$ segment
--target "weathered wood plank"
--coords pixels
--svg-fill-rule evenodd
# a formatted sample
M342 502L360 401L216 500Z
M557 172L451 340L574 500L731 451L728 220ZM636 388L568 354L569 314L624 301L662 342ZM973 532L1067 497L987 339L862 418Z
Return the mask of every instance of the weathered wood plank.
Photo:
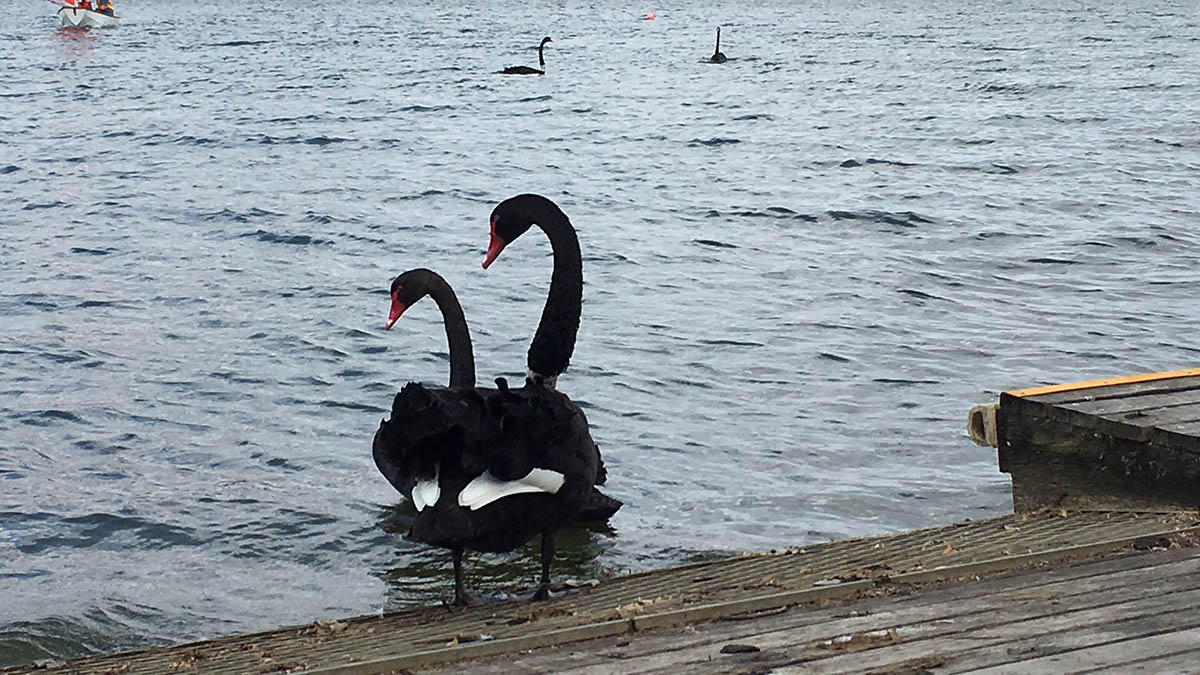
M1136 396L1085 400L1076 402L1055 404L1060 407L1088 414L1105 416L1179 406L1200 405L1200 388L1190 390L1165 393L1148 394Z
M1002 636L988 636L977 629L940 636L914 634L905 627L896 631L901 641L893 646L812 661L809 652L800 652L792 663L804 668L795 672L816 673L866 672L873 669L897 667L921 658L944 668L951 667L956 656L973 649L1007 643L1015 647L1057 632L1091 626L1102 626L1116 621L1154 614L1173 613L1180 617L1190 636L1192 629L1200 625L1200 589L1166 596L1149 596L1125 602L1065 611L1008 623L1003 627ZM1190 637L1187 647L1195 647L1195 637ZM776 673L792 672L779 668Z
M1193 673L1197 671L1200 663L1200 645L1195 649L1181 652L1165 657L1157 657L1141 661L1121 664L1090 671L1093 675L1125 675L1133 673Z
M1200 421L1200 406L1190 405L1186 406L1164 407L1121 414L1104 418L1115 424L1122 424L1139 427L1158 427L1168 425L1186 424Z
M1188 621L1180 626L1180 616L1170 610L1131 618L1126 617L1109 623L1095 626L1085 626L1048 634L1020 644L1006 642L970 650L945 663L945 672L962 672L1019 663L1034 659L1110 643L1114 643L1188 628L1188 623L1200 626L1200 618L1194 613Z
M887 596L862 601L852 612L841 606L822 610L795 607L788 613L761 619L750 624L748 629L736 621L702 626L699 632L710 634L699 637L680 637L676 641L679 645L692 646L698 639L716 643L728 638L744 639L769 633L843 620L847 617L870 617L867 621L873 625L894 614L908 620L919 618L941 619L949 615L976 613L1008 608L1014 601L1049 600L1056 603L1066 598L1097 592L1106 592L1105 598L1110 601L1115 597L1108 589L1115 583L1130 587L1144 583L1150 591L1158 584L1173 584L1176 576L1185 580L1175 588L1189 588L1195 563L1190 552L1180 560L1175 553L1153 554L1157 562L1147 563L1144 556L1128 556L1102 563L1091 562L1042 571L1024 571L1000 575L992 579L925 591L918 595ZM635 646L622 654L627 657L664 651L670 647L653 642L640 649ZM1019 579L1020 590L1013 590L1014 579ZM959 608L948 613L947 607Z
M1003 674L1022 675L1056 675L1060 673L1087 671L1098 668L1123 667L1127 664L1163 657L1171 657L1184 653L1195 653L1200 639L1200 626L1186 629L1101 645L975 671L980 675L999 675ZM1200 663L1193 662L1190 672L1195 672Z
M999 609L983 614L964 615L926 622L912 623L842 634L849 637L846 645L862 644L865 650L848 649L841 653L826 645L838 636L814 643L805 641L805 632L760 637L752 643L763 651L776 655L771 665L802 664L811 672L860 672L864 668L886 668L900 666L913 659L937 660L947 665L964 652L967 644L973 649L992 644L1009 644L1026 642L1032 638L1076 626L1103 626L1118 618L1136 617L1142 613L1159 614L1170 610L1158 602L1151 607L1143 597L1125 602L1064 610L1036 602L1025 603L1026 613L1016 609ZM666 673L681 667L685 670L715 657L710 650L701 650L693 660L677 661L655 669L634 669L626 672ZM1172 597L1170 607L1184 610L1185 604L1200 601L1200 589L1193 589ZM1200 612L1192 610L1194 625L1200 624Z
M793 660L798 641L810 645L854 632L899 630L902 625L911 640L919 629L949 634L974 626L986 627L1025 617L1034 612L1052 613L1069 603L1102 605L1150 596L1165 585L1179 590L1200 590L1200 579L1195 578L1196 559L1190 551L1131 556L1123 560L1075 566L1074 573L1090 576L1062 578L1068 569L1031 572L927 591L915 596L878 598L843 607L815 610L798 608L786 613L747 622L716 622L683 629L657 631L651 635L638 634L623 639L578 645L565 654L563 650L548 650L498 662L473 663L468 672L488 673L567 672L580 673L680 671L734 660L730 655L719 654L722 646L732 643L749 643L762 650L758 656L736 655L737 660L764 664L768 654L776 664ZM830 655L826 649L816 656Z

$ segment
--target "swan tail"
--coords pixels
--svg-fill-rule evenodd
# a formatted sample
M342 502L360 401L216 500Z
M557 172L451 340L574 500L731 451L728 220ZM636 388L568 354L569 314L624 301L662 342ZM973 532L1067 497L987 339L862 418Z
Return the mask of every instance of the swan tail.
M597 488L593 486L584 505L575 520L581 522L603 522L608 520L624 505L621 501L604 494Z
M559 472L546 469L533 468L525 477L511 481L503 481L496 479L488 470L474 479L459 493L458 502L460 506L475 510L508 496L525 493L541 493L556 494L564 482L564 475Z
M433 480L421 480L417 481L412 490L412 500L418 513L428 506L433 506L438 500L440 496L440 486L438 480L438 473L436 470Z

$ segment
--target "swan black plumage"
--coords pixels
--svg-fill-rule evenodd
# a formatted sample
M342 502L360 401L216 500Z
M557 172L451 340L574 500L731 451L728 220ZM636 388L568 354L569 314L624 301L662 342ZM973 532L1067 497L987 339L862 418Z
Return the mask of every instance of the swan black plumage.
M605 472L583 411L563 394L532 380L519 389L510 389L502 378L495 389L475 387L473 358L468 325L450 284L431 270L419 269L403 273L392 282L389 328L408 307L427 295L434 298L442 312L451 354L451 387L437 388L409 382L394 399L390 419L382 421L373 441L373 455L380 472L418 509L409 535L419 541L452 550L455 578L455 605L468 604L462 580L462 550L509 552L541 533L541 578L535 600L548 598L554 532L588 507L595 485L604 483Z
M576 233L568 218L552 200L537 194L522 194L503 201L493 211L490 218L490 240L483 266L486 270L507 246L536 224L545 233L551 244L554 263L548 295L541 319L527 354L527 379L554 388L558 376L567 369L573 351L581 314L583 281L581 251Z
M501 74L518 75L523 75L530 74L543 75L546 71L544 56L544 48L547 43L551 43L554 41L548 36L543 38L539 46L538 53L540 70L526 66L513 66L505 68Z
M554 389L559 375L565 371L573 352L581 316L583 278L581 253L577 235L568 218L552 200L537 194L523 194L505 200L495 207L490 217L490 240L483 267L487 269L507 245L519 237L535 224L545 233L551 244L554 263L548 295L539 324L527 353L527 380ZM584 521L606 521L623 506L622 502L593 489L577 520ZM606 473L601 461L600 474L602 480Z
M720 50L720 38L721 28L717 26L716 33L716 45L713 54L710 59L710 63L722 63L726 62L727 58Z

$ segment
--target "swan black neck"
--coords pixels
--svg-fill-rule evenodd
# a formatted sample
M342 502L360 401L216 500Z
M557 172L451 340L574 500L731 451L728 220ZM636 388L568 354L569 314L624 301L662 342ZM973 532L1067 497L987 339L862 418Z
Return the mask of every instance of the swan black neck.
M436 302L442 314L447 336L450 356L450 373L449 386L453 388L474 388L476 380L474 358L469 329L462 307L450 285L439 275L430 271L427 283L429 296Z
M710 58L710 62L719 64L723 63L727 60L725 55L720 50L720 36L721 30L718 26L716 36L716 45L714 50L714 54Z
M530 194L529 208L533 222L545 232L551 244L554 259L550 288L538 328L528 351L527 364L531 377L543 381L549 386L553 386L558 375L565 371L573 353L580 320L583 283L581 252L576 232L566 215L550 199Z

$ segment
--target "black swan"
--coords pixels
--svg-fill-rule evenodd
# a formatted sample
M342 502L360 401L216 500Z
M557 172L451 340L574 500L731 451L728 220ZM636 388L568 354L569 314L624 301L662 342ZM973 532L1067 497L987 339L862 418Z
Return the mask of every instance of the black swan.
M542 39L538 49L539 63L540 69L536 69L528 66L513 66L505 68L501 74L518 75L527 75L532 74L541 75L545 74L544 48L547 43L551 43L554 41L548 36Z
M717 26L716 33L716 44L714 52L710 59L710 63L722 63L726 62L727 58L720 50L720 38L721 28Z
M382 421L373 441L373 455L380 472L418 509L409 535L417 540L452 550L455 578L455 605L468 604L462 578L462 550L509 552L541 533L541 578L535 599L548 599L554 532L587 509L595 485L604 483L605 475L599 452L591 438L585 414L563 394L531 380L523 387L511 390L501 377L497 389L475 387L473 358L468 325L450 284L431 270L419 269L403 273L392 282L389 327L414 303L429 294L442 311L451 353L451 387L435 388L409 382L394 399L390 419Z
M527 380L554 389L559 375L566 370L573 351L580 321L583 282L581 252L576 233L568 218L556 204L548 198L534 194L522 194L503 201L494 209L490 217L490 240L483 267L487 269L507 245L519 237L535 224L543 230L551 243L554 263L548 295L538 327L527 354ZM622 502L593 489L577 520L588 522L605 522L623 506ZM601 477L606 474L601 462Z

